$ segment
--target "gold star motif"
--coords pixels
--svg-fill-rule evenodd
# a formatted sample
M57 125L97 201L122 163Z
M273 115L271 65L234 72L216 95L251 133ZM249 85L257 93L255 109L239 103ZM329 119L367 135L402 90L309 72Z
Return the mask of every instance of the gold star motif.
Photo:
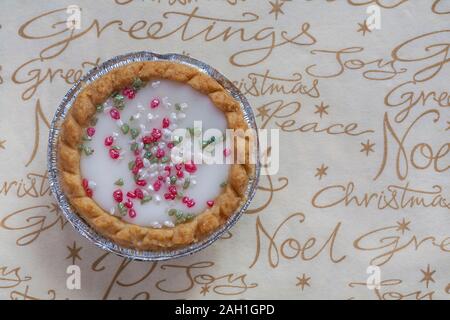
M282 9L282 7L286 1L291 1L289 0L276 0L275 2L271 1L269 1L270 5L272 6L271 11L268 13L270 14L274 13L275 15L275 20L277 20L279 14L283 14L284 16L284 13Z
M322 177L327 175L328 166L325 166L323 163L320 168L316 168L316 172L315 177L318 177L320 181L322 178Z
M1 140L0 143L0 149L5 149L7 148L3 145L6 143L6 140Z
M373 148L375 145L375 143L371 143L368 139L366 143L361 143L362 147L363 148L359 151L361 152L365 152L367 157L368 155L369 157L370 152L374 152Z
M256 116L257 117L261 117L261 121L265 121L263 120L267 117L271 117L269 116L269 112L270 110L266 107L268 106L262 106L258 108L257 107L258 113Z
M402 232L402 236L405 232L406 231L410 231L409 224L411 223L410 221L406 221L404 217L402 220L403 221L398 221L396 222L398 226L396 230Z
M60 209L56 203L52 202L51 204L50 202L50 212L58 212Z
M201 287L200 295L201 293L204 297L208 292L209 294L209 286L205 284L205 285Z
M75 265L76 259L82 260L82 259L79 254L82 249L82 247L77 247L75 240L72 247L67 246L68 251L69 249L69 255L65 258L68 259L72 259L72 265Z
M426 270L419 270L423 273L423 277L421 281L419 282L425 282L426 288L430 287L429 286L429 283L430 281L434 283L435 283L435 281L432 276L436 272L435 270L431 271L429 263Z
M328 111L327 110L329 107L329 105L325 105L322 101L320 105L315 105L316 111L315 110L314 114L319 114L320 118L322 118L323 114L328 115Z
M367 22L365 19L363 23L358 23L359 27L360 28L356 31L358 32L362 32L362 34L364 37L367 32L371 33L372 32L368 25L367 26Z
M305 277L307 276L303 273L302 277L297 277L298 283L297 282L296 286L300 287L302 291L304 290L305 286L311 287L310 286L309 280L312 278L308 277Z

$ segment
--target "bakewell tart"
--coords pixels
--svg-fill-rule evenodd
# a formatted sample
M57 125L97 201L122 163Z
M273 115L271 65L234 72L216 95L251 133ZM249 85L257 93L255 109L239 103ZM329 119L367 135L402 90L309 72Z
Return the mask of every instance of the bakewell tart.
M213 78L197 69L181 63L169 61L146 61L132 63L112 70L83 88L76 98L62 124L57 146L59 175L63 190L73 208L96 232L123 247L139 250L165 250L183 247L202 240L223 225L246 199L246 190L255 170L251 155L254 135L248 134L248 127L238 102ZM211 161L217 154L222 154L223 164Z

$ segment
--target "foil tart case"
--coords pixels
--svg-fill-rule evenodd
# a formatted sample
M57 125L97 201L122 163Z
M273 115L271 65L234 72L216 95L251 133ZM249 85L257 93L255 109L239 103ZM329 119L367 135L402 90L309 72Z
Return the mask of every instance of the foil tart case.
M162 261L190 255L209 246L231 228L248 208L255 193L261 169L259 143L255 118L252 110L247 100L241 92L234 86L232 82L212 67L205 63L190 57L178 54L158 54L147 51L141 51L117 56L92 69L69 90L58 107L50 126L47 158L48 162L49 180L50 189L65 217L78 232L99 247L107 251L129 259L145 261ZM114 69L135 62L144 61L173 61L191 66L209 75L223 86L239 103L249 127L256 132L255 147L254 145L256 164L255 176L249 180L246 191L246 200L230 217L227 222L214 232L204 239L190 245L177 249L158 251L142 251L123 247L100 235L93 229L74 211L62 189L59 178L59 171L57 163L58 153L57 143L61 125L77 96L85 85L89 84Z

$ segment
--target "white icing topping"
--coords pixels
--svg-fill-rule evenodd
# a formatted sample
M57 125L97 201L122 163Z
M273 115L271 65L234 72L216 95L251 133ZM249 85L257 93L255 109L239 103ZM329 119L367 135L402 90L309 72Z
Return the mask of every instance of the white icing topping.
M93 149L94 153L88 156L82 154L81 165L81 173L88 187L93 191L92 198L100 206L112 214L119 216L118 202L113 197L114 190L122 190L123 204L131 202L136 214L134 218L129 216L129 208L122 212L122 219L130 223L157 228L174 226L177 220L173 208L186 215L202 213L221 191L221 183L227 181L230 166L226 164L197 164L195 172L190 173L182 166L183 177L179 177L171 184L170 176L176 176L177 170L173 166L169 177L165 169L166 165L174 165L170 160L170 150L167 145L176 138L172 131L178 128L192 128L195 121L202 121L203 132L210 128L215 128L224 133L226 128L226 120L224 114L214 106L209 97L198 92L187 85L167 80L154 81L138 91L133 99L124 98L125 107L120 111L120 119L113 119L110 113L116 110L112 97L103 104L103 112L97 113L98 120L95 126L95 132L89 141L84 142L85 146ZM161 130L161 138L158 145L149 149L153 155L160 153L164 150L169 159L168 163L154 163L145 157L143 136L151 136L154 128ZM128 164L137 158L131 147L139 149L143 166L137 171L137 178L146 181L145 187L137 185ZM144 197L152 197L152 200L142 204L140 199L127 197L127 191L133 192L136 188L140 189ZM170 193L168 186L174 186L178 192L184 192L173 200L166 200L165 194ZM161 175L164 181L159 191L155 191L154 183ZM195 205L189 207L183 200L184 196L194 200ZM151 103L155 98L159 99L159 107L151 108ZM132 129L138 129L139 133L133 140L131 136ZM111 146L105 146L105 140L108 136L113 142ZM170 119L167 128L163 128L163 119ZM122 186L114 185L120 178L123 182ZM112 158L110 151L117 154L117 159ZM120 150L109 150L115 146L119 146ZM190 181L188 189L183 189L187 184L186 180ZM217 137L218 141L223 137Z

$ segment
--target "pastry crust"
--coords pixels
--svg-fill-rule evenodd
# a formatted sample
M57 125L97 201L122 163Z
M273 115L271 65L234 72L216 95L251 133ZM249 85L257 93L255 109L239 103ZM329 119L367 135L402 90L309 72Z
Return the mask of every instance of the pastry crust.
M199 214L189 221L177 225L171 228L165 227L159 229L141 226L125 222L104 210L91 198L87 196L82 185L82 179L80 169L80 151L78 147L81 141L83 132L96 112L95 105L102 103L114 92L132 84L135 77L145 81L153 79L167 79L186 83L195 89L209 96L214 105L225 113L228 128L245 130L248 128L239 105L217 81L194 68L176 62L154 61L152 62L137 62L115 69L84 88L77 97L62 125L61 131L58 142L58 163L63 189L70 203L81 217L93 228L102 235L122 246L139 250L160 250L177 248L189 245L206 237L226 222L229 218L246 199L245 192L249 179L254 173L254 165L250 164L249 157L242 163L231 165L228 182L216 199L212 207Z

